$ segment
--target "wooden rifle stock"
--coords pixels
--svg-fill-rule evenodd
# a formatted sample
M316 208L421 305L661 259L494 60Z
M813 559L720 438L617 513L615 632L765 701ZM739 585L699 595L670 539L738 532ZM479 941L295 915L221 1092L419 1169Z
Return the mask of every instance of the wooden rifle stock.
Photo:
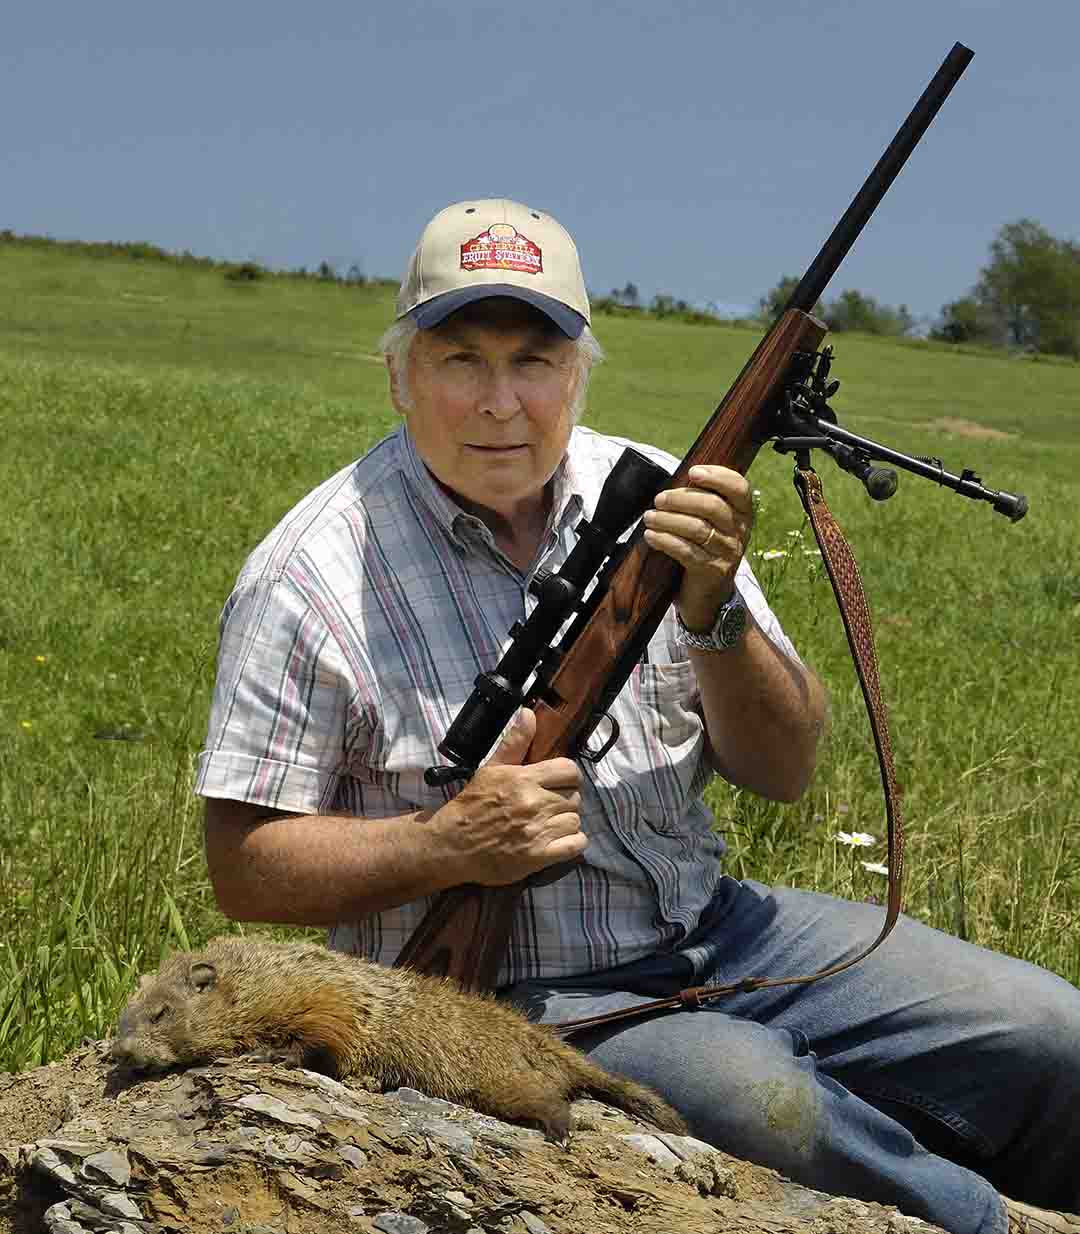
M956 42L796 288L785 311L759 344L675 473L670 486L684 487L694 464L720 464L745 474L768 434L796 351L815 352L827 328L808 314L972 58L971 50ZM622 687L674 598L681 578L681 567L665 555L647 547L639 525L629 540L629 550L611 577L608 589L549 682L556 704L536 697L525 701L536 713L538 727L525 761L535 762L576 752L590 724ZM469 989L493 989L510 936L515 911L525 886L553 881L571 867L564 865L546 869L529 881L496 888L467 885L442 893L400 953L395 964L453 978Z

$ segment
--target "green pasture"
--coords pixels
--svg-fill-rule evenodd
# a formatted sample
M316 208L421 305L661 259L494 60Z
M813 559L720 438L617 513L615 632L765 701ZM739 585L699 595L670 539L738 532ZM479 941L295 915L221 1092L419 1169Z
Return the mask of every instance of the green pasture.
M391 312L393 289L280 279L232 286L219 271L0 245L0 942L0 1072L59 1057L85 1034L104 1035L138 972L154 966L167 945L195 943L227 926L213 905L201 851L201 808L190 790L212 682L217 615L246 553L296 500L395 424L375 343ZM877 506L826 458L820 464L830 502L854 545L871 599L908 823L908 910L941 928L1039 962L1080 981L1080 849L1075 804L1080 723L1080 484L1080 366L841 335L833 338L842 390L833 402L846 427L1030 496L1031 514L1020 525L907 475L893 501ZM805 534L787 460L764 451L750 473L760 501L754 561L791 636L832 689L832 727L815 783L800 803L779 807L717 784L711 799L729 842L731 873L878 899L886 881L860 863L885 859L879 779L857 685L830 591ZM758 339L753 329L605 316L594 323L609 360L594 375L587 423L683 453ZM837 831L871 833L877 843L855 851L835 841Z

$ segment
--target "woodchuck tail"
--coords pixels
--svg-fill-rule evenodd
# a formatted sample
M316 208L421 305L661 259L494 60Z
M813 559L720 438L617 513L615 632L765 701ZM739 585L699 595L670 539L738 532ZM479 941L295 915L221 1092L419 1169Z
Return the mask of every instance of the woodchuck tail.
M641 1084L607 1072L590 1062L586 1062L579 1089L580 1095L586 1095L605 1102L622 1110L634 1118L652 1124L662 1131L682 1135L689 1135L689 1128L680 1114L652 1090Z

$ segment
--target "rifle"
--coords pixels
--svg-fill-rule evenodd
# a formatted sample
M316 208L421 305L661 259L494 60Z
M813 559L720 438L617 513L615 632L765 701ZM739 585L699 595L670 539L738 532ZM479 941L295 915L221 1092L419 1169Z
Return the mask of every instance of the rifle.
M540 601L528 620L511 628L512 642L493 671L481 675L438 749L451 764L426 770L429 785L443 785L471 777L520 705L534 709L538 727L525 761L536 762L564 755L595 761L604 756L618 738L618 726L607 712L675 598L683 569L665 554L647 547L638 521L662 488L687 486L689 469L696 464L718 464L746 473L762 445L771 440L778 451L795 453L799 468L796 480L822 548L852 646L873 642L864 600L853 618L837 575L857 573L847 545L820 498L820 486L809 464L809 450L820 449L861 480L873 500L886 500L896 489L895 470L873 466L882 461L931 479L965 496L987 502L1015 522L1027 512L1025 497L985 488L974 472L948 473L939 460L911 457L841 428L827 403L840 383L828 381L832 349L817 350L828 328L809 313L974 54L956 43L794 291L780 318L767 332L673 475L630 448L619 458L601 492L593 518L576 524L577 544L557 574L538 573L530 588ZM572 863L550 867L526 881L499 887L461 886L441 893L395 963L455 979L466 988L493 989L510 934L514 912L526 886L546 884L567 873ZM828 973L859 960L882 941L900 912L901 833L888 737L873 663L868 670L856 655L882 768L889 824L890 888L886 925L872 946ZM586 744L604 717L611 725L604 744L592 751ZM824 541L811 501L829 518ZM839 539L847 555L838 561L826 542ZM773 982L749 977L736 988L753 989ZM778 981L814 981L821 974Z

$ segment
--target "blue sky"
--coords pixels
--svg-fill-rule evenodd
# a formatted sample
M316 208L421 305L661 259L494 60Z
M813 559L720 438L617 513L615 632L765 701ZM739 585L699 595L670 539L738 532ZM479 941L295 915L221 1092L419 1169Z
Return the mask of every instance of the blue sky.
M185 4L44 2L8 6L0 46L0 228L86 240L146 240L170 249L281 266L357 263L367 274L398 277L424 223L442 205L468 197L507 195L552 212L577 236L589 288L601 294L632 279L646 298L662 291L697 302L750 306L785 273L801 274L954 41L973 47L976 57L831 285L829 297L851 286L925 316L970 289L1001 224L1028 215L1064 238L1080 239L1080 4L1075 0L758 1L618 0L613 3L374 0L187 0Z

